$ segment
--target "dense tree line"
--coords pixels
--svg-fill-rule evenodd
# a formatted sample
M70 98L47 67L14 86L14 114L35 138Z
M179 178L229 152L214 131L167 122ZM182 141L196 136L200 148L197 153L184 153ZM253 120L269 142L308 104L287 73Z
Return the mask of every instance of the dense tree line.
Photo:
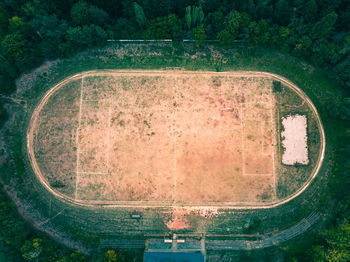
M208 39L220 41L220 45L227 48L232 47L238 42L248 46L262 46L276 49L302 58L317 66L325 68L342 86L346 93L350 92L350 0L224 0L124 0L118 1L82 0L0 0L0 94L7 96L15 91L15 80L20 74L36 67L45 60L69 56L83 49L107 44L107 39L172 39L177 42L186 39L194 39L199 47ZM9 213L9 218L1 217L0 239L22 254L23 259L36 255L46 257L48 250L56 251L56 246L49 240L35 235L18 217L12 204L1 194L0 214ZM337 220L312 248L320 259L308 253L307 257L316 261L330 260L332 255L338 256L341 250L346 259L336 261L349 261L349 221L350 199L346 193L341 196L333 194L340 204L337 216L342 218ZM339 166L335 167L334 174L338 178L331 182L330 190L345 192L350 185L348 176L350 147L336 148L335 156ZM330 107L328 112L341 121L348 121L350 117L350 101L348 97ZM63 251L54 259L42 259L37 261L82 261L82 256L79 252ZM7 117L5 108L0 105L0 127ZM24 233L14 239L12 230L20 230ZM337 237L346 234L345 244L340 240L338 247ZM342 137L343 144L349 144L349 134L346 138ZM114 258L112 250L109 255ZM345 125L344 130L350 130Z

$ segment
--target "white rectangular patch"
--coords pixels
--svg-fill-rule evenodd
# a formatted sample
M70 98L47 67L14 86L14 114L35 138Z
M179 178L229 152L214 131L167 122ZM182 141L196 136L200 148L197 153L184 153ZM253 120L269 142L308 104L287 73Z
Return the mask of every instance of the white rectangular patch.
M307 165L309 162L308 156L307 139L307 121L306 116L295 114L297 115L290 115L286 117L282 118L282 124L285 130L281 132L282 140L282 145L284 149L282 159L282 163L287 165L291 165L300 164Z

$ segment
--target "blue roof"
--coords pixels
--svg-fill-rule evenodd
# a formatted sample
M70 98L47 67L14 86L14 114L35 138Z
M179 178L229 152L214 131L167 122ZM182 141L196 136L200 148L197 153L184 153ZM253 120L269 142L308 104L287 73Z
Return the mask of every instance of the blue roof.
M204 257L202 253L198 251L199 252L145 252L144 257L144 262L204 262Z

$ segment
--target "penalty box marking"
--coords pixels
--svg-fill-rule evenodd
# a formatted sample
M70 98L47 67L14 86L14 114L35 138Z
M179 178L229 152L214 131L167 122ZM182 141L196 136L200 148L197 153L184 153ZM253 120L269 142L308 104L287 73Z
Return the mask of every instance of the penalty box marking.
M84 95L84 77L83 75L81 79L80 92L80 99L79 110L78 125L76 133L76 143L77 153L76 160L77 158L76 165L76 172L75 191L74 196L77 201L78 199L79 184L81 176L81 175L85 175L89 174L94 175L105 175L109 174L109 165L110 151L109 153L110 147L110 138L111 112L112 110L110 100L108 103L109 107L108 105L107 130L107 145L106 149L107 153L106 161L107 165L107 172L96 172L80 170L80 154L84 153L85 152L81 150L80 145L79 136L79 132L81 129L82 110L83 108L84 102L99 102L100 100L83 99Z
M261 127L260 129L263 140L264 140L264 136L263 134L264 126L266 123L270 123L271 125L270 127L273 133L273 139L271 147L273 153L269 154L264 153L264 141L262 141L261 154L262 156L266 156L271 155L272 161L271 159L272 169L272 173L257 174L251 173L246 173L245 166L245 158L244 135L244 122L248 120L246 119L243 120L244 112L243 103L244 105L249 104L256 104L256 102L248 102L240 103L241 125L240 123L241 128L241 132L242 164L242 175L245 176L263 176L267 177L272 176L273 178L273 191L275 201L277 198L276 185L275 162L275 154L274 149L276 137L276 133L274 125L275 123L273 115L273 111L274 107L272 102L273 98L272 88L271 86L269 98L269 103L258 103L260 104L269 105L270 109L269 107L271 121L261 121Z

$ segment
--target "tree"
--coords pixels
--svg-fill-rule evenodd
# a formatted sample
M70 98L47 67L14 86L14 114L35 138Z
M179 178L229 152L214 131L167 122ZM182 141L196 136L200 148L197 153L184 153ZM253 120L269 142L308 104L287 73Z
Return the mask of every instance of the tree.
M70 260L68 261L73 262L81 262L85 261L85 257L83 256L79 250L74 251L70 256Z
M280 0L276 3L274 12L275 22L279 24L280 25L285 25L289 24L291 16L292 16L292 8L289 6L288 1L284 0Z
M72 6L70 13L71 18L73 26L80 26L88 24L90 21L90 11L89 6L86 2L82 1L79 1Z
M1 104L0 107L0 128L1 128L8 117L7 111L5 109Z
M345 98L337 104L332 106L334 107L329 109L334 112L334 116L343 120L350 120L350 97L346 98Z
M170 38L175 40L180 39L182 31L182 24L180 19L174 14L170 14L170 15L152 20L151 21L147 23L147 25L146 29L144 33L144 38L147 39L168 39Z
M26 261L32 261L37 258L39 257L43 250L41 244L43 239L35 238L31 241L26 240L24 244L21 248L22 256Z
M208 37L212 39L216 38L217 34L223 29L224 16L222 12L221 11L217 11L213 13L209 13L206 18L206 31L208 35Z
M110 19L109 15L103 10L94 6L90 6L89 11L89 12L91 23L101 26L104 26L109 23Z
M13 32L18 30L25 25L25 23L23 19L17 16L15 16L10 19L9 18L8 28L10 32Z
M58 52L57 48L64 39L64 37L68 28L68 23L65 21L59 20L56 15L45 15L39 14L33 18L30 22L31 27L32 27L41 40L40 45L40 50L43 56L48 58L52 58L58 56Z
M192 34L194 39L197 46L199 46L203 45L207 37L206 32L205 34L204 24L201 24L192 30Z
M318 9L317 2L314 0L310 0L304 4L299 10L300 15L306 20L304 21L308 23L312 23L315 21L317 14Z
M5 33L8 28L8 15L7 10L0 5L0 36Z
M16 62L19 62L24 59L24 58L26 54L26 48L27 42L24 38L22 34L18 32L14 32L16 33L9 34L2 40L1 45L3 49L5 55L10 58Z
M187 6L186 8L185 21L186 26L188 30L191 29L192 21L192 17L191 6Z
M202 8L197 6L187 6L186 8L185 21L187 29L189 30L195 27L196 27L204 22L204 14Z
M114 38L119 39L134 39L136 36L137 38L137 26L136 21L130 20L123 18L119 18L121 19L117 19L115 23L112 27Z
M233 10L226 16L224 24L225 25L225 29L229 31L231 34L236 35L238 34L238 32L240 24L241 14L235 10Z
M116 252L113 250L109 250L105 252L104 259L105 262L117 262L118 258Z
M303 36L299 38L298 38L294 49L296 53L297 54L299 55L306 56L310 54L310 48L312 44L312 40L306 35Z
M229 30L224 29L218 33L217 38L220 42L220 44L224 47L229 47L233 45L235 40L235 36L228 31Z
M226 16L224 24L224 29L220 32L219 33L217 37L220 42L222 46L227 47L232 46L234 42L238 35L239 31L240 24L241 18L241 14L235 10L233 10Z
M269 29L270 29L268 22L266 21L268 20L262 19L257 23L255 21L250 23L248 27L249 29L250 38L252 43L255 44L265 45L269 43L270 39L270 33Z
M333 28L338 16L335 12L332 12L325 16L319 21L315 24L313 26L310 33L311 38L315 40L315 39L319 39L325 37L327 37Z
M134 9L136 20L140 27L143 27L146 23L147 20L145 15L144 12L143 8L135 2L134 5Z

